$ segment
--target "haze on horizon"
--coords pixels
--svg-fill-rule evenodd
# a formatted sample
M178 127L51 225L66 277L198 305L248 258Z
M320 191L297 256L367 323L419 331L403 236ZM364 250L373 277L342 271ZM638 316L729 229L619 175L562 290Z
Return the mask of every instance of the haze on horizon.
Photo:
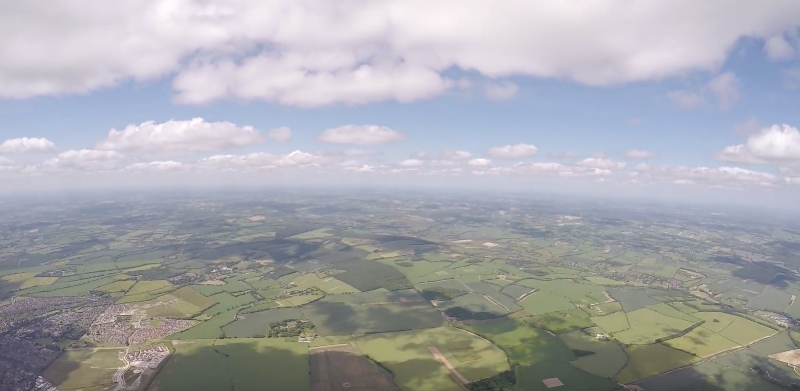
M800 180L800 1L655 1L634 5L619 1L580 1L567 5L550 2L408 1L224 1L162 0L125 3L54 1L44 6L28 2L0 4L0 71L0 173L3 194L101 189L266 188L281 186L336 188L473 189L720 203L797 211Z

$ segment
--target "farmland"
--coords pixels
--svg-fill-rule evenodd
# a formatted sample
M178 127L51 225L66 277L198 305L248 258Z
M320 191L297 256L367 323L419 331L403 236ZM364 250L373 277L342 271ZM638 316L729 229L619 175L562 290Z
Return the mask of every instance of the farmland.
M131 391L265 389L332 391L547 390L603 391L617 384L644 384L647 391L687 391L771 384L746 367L761 366L786 387L800 380L791 367L770 357L797 349L787 329L796 335L800 269L786 243L800 240L800 235L775 227L748 228L713 216L742 240L717 233L702 220L662 221L658 214L609 220L610 208L572 205L558 212L520 200L520 213L499 214L489 201L437 201L437 208L403 196L330 199L297 194L282 199L248 195L236 200L124 202L126 206L92 214L68 204L26 212L41 231L19 230L7 224L0 252L0 365L23 380L38 376L63 390L107 391L123 384ZM55 223L62 213L82 222L67 230Z

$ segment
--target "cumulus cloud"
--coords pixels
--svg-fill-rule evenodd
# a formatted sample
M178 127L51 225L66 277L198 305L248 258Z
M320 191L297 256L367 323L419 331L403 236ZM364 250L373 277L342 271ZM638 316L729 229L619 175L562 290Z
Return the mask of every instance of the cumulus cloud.
M574 164L579 167L599 169L606 170L620 170L626 167L627 163L623 162L616 162L611 160L599 158L595 158L589 157Z
M284 144L290 141L292 136L292 132L290 128L286 127L279 127L281 128L272 129L267 132L267 136L274 142L280 144Z
M772 186L780 182L779 178L773 174L733 167L720 167L716 168L700 167L688 167L684 166L672 167L665 166L663 167L656 167L651 170L639 173L649 178L655 179L668 180L673 182L678 181L685 183L701 183L706 185L741 186L755 185L756 186Z
M234 148L260 144L264 142L264 138L257 130L250 126L238 126L229 122L207 122L201 118L195 118L187 121L173 120L158 124L152 121L145 122L138 125L132 124L121 130L112 129L108 134L107 139L96 144L94 149L101 150L128 151L144 155L184 155L205 152L214 152Z
M722 151L715 154L716 159L724 161L758 164L771 163L800 163L800 132L798 129L788 125L774 125L756 134L750 136L745 144L726 147Z
M458 69L493 79L520 76L563 79L596 86L660 79L699 70L715 71L724 63L734 45L744 37L767 39L796 28L800 19L799 2L772 0L732 3L727 0L647 2L632 8L625 2L606 0L569 7L550 2L451 0L431 1L413 0L360 1L290 0L263 1L239 0L212 5L206 2L134 2L121 7L112 2L85 3L63 0L53 0L44 8L33 2L14 2L0 8L3 26L16 33L0 36L0 58L11 59L0 63L0 97L10 98L83 93L132 81L158 80L176 74L172 82L178 102L203 103L221 99L259 100L301 106L368 103L385 100L410 101L432 97L460 84L443 76L447 70ZM52 23L52 15L58 15L58 23Z
M693 109L705 106L708 102L708 95L711 95L717 103L717 107L722 110L729 110L740 99L741 95L739 88L739 79L733 72L725 72L711 79L708 83L695 90L681 90L668 92L667 96L672 102L676 106L683 109Z
M442 159L451 160L461 160L470 158L472 156L470 152L463 151L457 150L459 151L445 151L440 154L440 158Z
M467 162L468 165L472 167L487 167L491 165L491 160L483 158L475 158L477 159L472 159Z
M538 148L533 145L525 144L518 144L514 145L508 145L490 148L486 153L487 156L497 159L517 159L530 157L536 155Z
M777 35L765 40L764 49L770 59L774 61L790 60L794 55L794 49L790 43L785 39L783 35Z
M654 158L658 156L657 154L649 151L639 150L631 150L626 153L626 157L633 159L645 159Z
M118 169L125 156L115 151L108 151L83 149L81 150L69 150L61 153L54 157L43 162L40 167L43 171L81 171L94 172L114 170Z
M332 144L369 145L380 145L405 140L405 135L399 132L386 127L371 125L346 125L340 127L328 129L322 132L316 139L321 142Z
M180 171L185 170L189 168L189 166L180 162L172 161L155 161L147 163L136 163L126 166L123 170L134 172L161 172Z
M410 168L419 167L423 166L425 163L424 161L417 159L408 159L401 161L398 165L402 167Z
M285 155L275 155L263 152L259 152L243 155L216 155L199 160L196 165L200 170L227 171L252 171L291 167L311 167L333 162L330 158L297 150Z
M56 151L56 147L53 142L45 138L35 138L21 137L23 138L10 139L3 142L0 146L0 153L27 153L50 152Z
M520 88L516 84L506 81L501 82L491 82L487 84L484 88L484 93L486 97L490 100L497 101L505 101L513 98L518 93Z

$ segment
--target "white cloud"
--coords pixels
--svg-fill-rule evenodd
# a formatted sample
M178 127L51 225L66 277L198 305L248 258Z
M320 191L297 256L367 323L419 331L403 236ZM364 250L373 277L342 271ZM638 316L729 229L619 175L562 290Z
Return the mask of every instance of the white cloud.
M422 167L425 163L424 161L417 159L408 159L401 161L398 166L409 168Z
M348 149L343 152L344 156L353 157L357 157L372 156L378 154L378 151L374 150L356 149Z
M43 162L39 168L45 171L55 172L64 171L84 171L93 172L114 170L118 169L125 156L115 151L108 151L83 149L81 150L69 150L61 153L54 157Z
M3 142L0 146L0 152L5 153L27 153L48 152L52 152L56 151L56 147L54 143L46 138L35 138L21 137L23 138L10 139Z
M477 159L472 159L467 162L468 165L472 167L487 167L491 165L491 160L482 158L475 158Z
M645 163L638 163L634 168L635 171L648 171L652 168L650 166Z
M159 124L150 121L137 125L132 124L121 130L112 129L108 134L107 139L96 144L94 149L101 150L129 151L144 155L184 155L205 152L213 152L263 143L265 139L257 130L250 126L238 126L229 122L207 122L200 117L185 121L172 120Z
M260 152L243 155L216 155L199 160L196 165L200 170L229 171L247 171L262 170L291 167L312 167L331 163L337 160L322 156L297 150L285 155L276 155Z
M493 82L487 83L484 89L484 93L486 97L490 100L497 101L504 101L512 99L518 93L520 88L516 84L506 81L500 82Z
M536 155L538 149L534 145L524 144L517 144L515 145L507 145L499 147L491 147L486 153L487 156L498 159L517 159L530 157Z
M682 109L695 109L705 106L708 102L707 94L713 95L719 109L724 110L729 110L740 99L741 95L739 88L739 81L737 76L731 72L724 72L711 79L708 83L695 90L681 90L668 92L667 96L673 104Z
M783 35L777 35L765 40L764 49L771 60L777 61L790 60L794 55L794 49L789 42L785 39Z
M356 125L347 125L336 128L328 129L322 132L316 139L321 142L332 144L371 145L378 145L405 140L405 136L401 133L386 127L371 125L366 125L362 126Z
M292 136L292 132L290 128L286 127L279 127L281 128L272 129L267 132L267 136L274 142L280 144L285 144L290 141Z
M598 158L593 158L589 157L574 164L579 167L590 168L605 170L617 170L624 169L628 163L622 162L616 162L611 160Z
M645 159L654 158L658 156L657 154L652 152L640 150L632 150L628 152L627 151L626 155L628 158L635 159Z
M409 101L428 98L459 84L442 76L447 70L458 69L494 79L518 76L564 79L588 85L604 85L661 79L694 71L714 71L724 63L735 44L744 37L769 38L798 27L800 4L794 1L767 0L732 4L727 0L647 2L632 8L625 2L602 0L570 7L551 2L444 0L433 3L421 0L347 1L333 3L323 0L230 1L225 3L148 1L119 4L111 2L87 3L53 0L44 8L33 2L14 2L0 8L0 23L14 33L0 36L0 58L9 59L0 63L0 97L12 98L83 93L132 81L158 80L176 74L172 82L178 102L201 103L222 99L263 100L288 105L311 106L366 103L387 100Z
M681 166L676 167L660 166L648 171L640 171L640 177L644 176L648 178L655 179L668 180L672 182L679 181L686 183L690 182L696 184L700 183L711 186L733 186L737 187L746 186L772 186L780 182L779 178L772 174L735 167L720 167L716 168L700 167L689 167Z
M766 128L756 134L751 135L745 144L726 147L722 151L715 154L717 160L755 164L774 163L800 163L800 131L796 128L786 125L773 125L772 127Z
M179 162L173 161L154 161L147 163L136 163L129 165L125 168L126 171L139 172L159 172L180 171L185 170L189 168L189 166Z
M451 160L461 160L470 158L472 156L470 152L463 151L457 150L459 151L445 151L440 154L440 158L442 159Z

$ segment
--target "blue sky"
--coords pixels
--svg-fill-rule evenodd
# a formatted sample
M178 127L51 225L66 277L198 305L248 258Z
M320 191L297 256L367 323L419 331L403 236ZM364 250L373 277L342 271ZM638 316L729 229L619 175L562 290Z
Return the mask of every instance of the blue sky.
M47 180L48 176L124 175L193 175L202 171L200 160L227 155L231 166L215 166L217 170L242 170L264 178L275 167L309 175L341 170L341 174L461 175L468 182L473 176L496 175L577 178L582 181L703 186L753 193L768 190L792 199L800 179L800 60L798 32L800 10L796 3L779 1L694 4L688 1L660 2L632 7L626 2L601 1L565 10L546 2L530 2L531 17L514 15L518 2L502 1L490 9L472 0L461 5L475 14L445 14L452 2L444 1L425 18L411 20L403 13L424 9L425 2L342 2L338 13L323 2L303 1L307 7L279 19L282 10L298 3L268 2L276 8L265 11L247 0L217 2L164 0L139 3L125 12L97 4L93 19L71 11L54 24L41 27L52 16L34 6L5 10L24 34L0 39L0 124L0 156L6 167L0 173L21 184ZM400 135L402 140L363 143L356 138L366 124ZM322 142L319 137L323 130L351 126L346 141ZM490 148L524 144L529 154L491 154ZM267 133L282 126L291 129L289 141L275 142ZM126 138L99 146L111 129L124 130ZM178 127L199 116L208 126L203 130ZM443 151L468 151L466 159L441 159ZM255 134L229 143L246 126L253 126ZM625 156L632 150L656 156L642 159ZM729 13L713 13L721 4L731 5ZM273 21L276 31L255 31ZM226 122L234 128L219 131L216 124ZM251 21L245 16L260 12L263 19ZM374 154L344 154L354 148ZM558 164L524 168L527 163ZM254 22L252 31L238 27ZM740 171L707 171L723 167ZM550 24L547 16L565 21ZM234 160L255 153L247 161ZM70 6L56 1L54 8Z

